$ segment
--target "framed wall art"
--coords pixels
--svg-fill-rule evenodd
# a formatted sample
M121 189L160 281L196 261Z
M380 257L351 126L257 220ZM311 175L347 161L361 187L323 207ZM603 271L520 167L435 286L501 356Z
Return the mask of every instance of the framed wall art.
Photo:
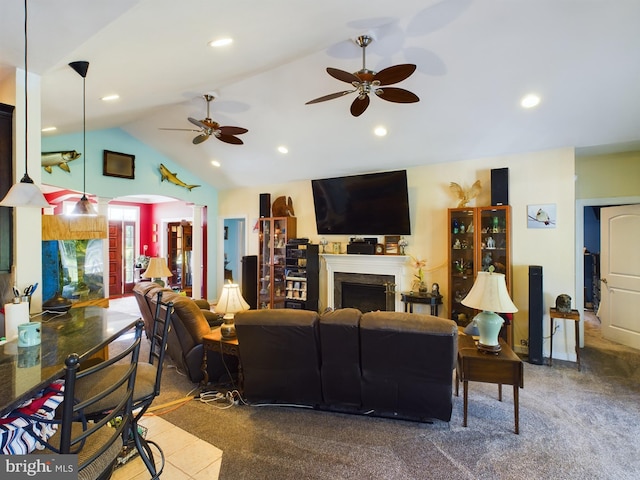
M556 228L557 219L556 208L556 204L536 204L527 206L527 228L536 228L541 229Z
M398 243L400 240L400 235L389 235L384 237L385 255L399 255L399 248Z
M135 160L135 156L133 155L106 150L104 150L103 161L103 175L130 179L134 179Z

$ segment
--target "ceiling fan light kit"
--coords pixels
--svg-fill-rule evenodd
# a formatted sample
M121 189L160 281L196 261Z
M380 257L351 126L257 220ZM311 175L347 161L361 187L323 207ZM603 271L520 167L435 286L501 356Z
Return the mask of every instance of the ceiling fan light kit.
M191 142L196 145L202 143L212 136L226 143L239 145L244 144L242 140L235 136L249 132L246 128L231 126L222 126L217 122L210 118L210 104L216 97L212 94L204 94L203 97L207 103L207 111L206 118L201 120L192 117L188 117L188 121L199 128L198 130L194 129L174 128L159 128L162 130L172 130L191 131L200 133Z
M350 73L339 69L328 67L326 72L335 79L351 84L355 88L319 97L305 103L312 104L334 99L355 92L359 93L350 108L351 114L356 117L361 115L368 107L370 103L369 94L373 92L380 98L387 101L397 103L414 103L419 101L419 97L410 91L395 87L385 87L404 80L414 73L417 65L411 64L402 64L386 68L378 72L373 71L366 68L366 48L373 40L372 35L361 35L354 40L356 44L362 48L362 69L354 73Z

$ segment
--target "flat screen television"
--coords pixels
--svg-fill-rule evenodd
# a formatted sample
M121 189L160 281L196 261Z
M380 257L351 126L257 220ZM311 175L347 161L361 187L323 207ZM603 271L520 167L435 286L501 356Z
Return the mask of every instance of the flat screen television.
M410 224L407 179L406 170L311 180L318 234L375 235L407 235L411 233Z

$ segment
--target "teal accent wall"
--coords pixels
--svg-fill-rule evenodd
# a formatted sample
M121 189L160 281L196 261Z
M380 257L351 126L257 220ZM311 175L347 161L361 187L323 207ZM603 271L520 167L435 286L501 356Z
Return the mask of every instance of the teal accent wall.
M218 204L218 191L213 187L205 183L191 172L119 128L102 130L88 131L86 135L86 143L87 153L83 152L83 138L82 133L52 136L42 135L42 152L75 150L83 154L79 159L69 162L70 174L57 167L52 167L52 174L42 170L42 183L65 189L83 191L83 162L87 160L86 171L86 192L106 199L135 194L150 194L167 196L197 205L208 206L206 222L208 231L207 239L208 245L207 285L210 296L218 290L216 279L216 251ZM135 179L128 179L103 175L103 150L110 150L135 156ZM161 180L159 169L161 162L171 171L177 173L178 178L187 184L202 185L191 190Z

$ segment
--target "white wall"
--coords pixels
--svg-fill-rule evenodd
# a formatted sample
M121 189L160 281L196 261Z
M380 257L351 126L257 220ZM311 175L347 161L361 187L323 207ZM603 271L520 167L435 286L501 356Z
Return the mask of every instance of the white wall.
M514 322L514 345L519 348L521 339L528 339L528 265L542 265L543 272L544 310L553 305L558 294L566 293L575 298L574 211L575 187L574 150L568 148L517 155L420 166L407 169L412 229L413 234L408 237L407 253L427 261L427 282L438 282L445 297L449 295L447 283L447 209L458 205L448 188L451 181L467 187L480 178L484 189L474 204L478 206L490 205L490 171L494 168L509 167L509 202L512 207L512 228L513 300L519 309ZM270 193L272 201L279 195L292 196L297 219L297 234L317 243L320 238L316 230L310 181L291 183L219 192L219 216L229 216L245 210L249 218L248 239L248 254L258 254L258 236L252 229L259 215L259 193ZM527 229L527 206L531 204L556 204L558 221L555 229ZM573 335L556 335L554 342L554 358L575 359ZM549 317L546 313L543 320L545 338L549 336ZM347 236L325 236L330 241L347 242ZM545 355L548 355L549 338L544 341ZM407 265L406 274L409 278L414 272ZM321 291L321 309L327 296ZM440 316L449 316L445 305Z

